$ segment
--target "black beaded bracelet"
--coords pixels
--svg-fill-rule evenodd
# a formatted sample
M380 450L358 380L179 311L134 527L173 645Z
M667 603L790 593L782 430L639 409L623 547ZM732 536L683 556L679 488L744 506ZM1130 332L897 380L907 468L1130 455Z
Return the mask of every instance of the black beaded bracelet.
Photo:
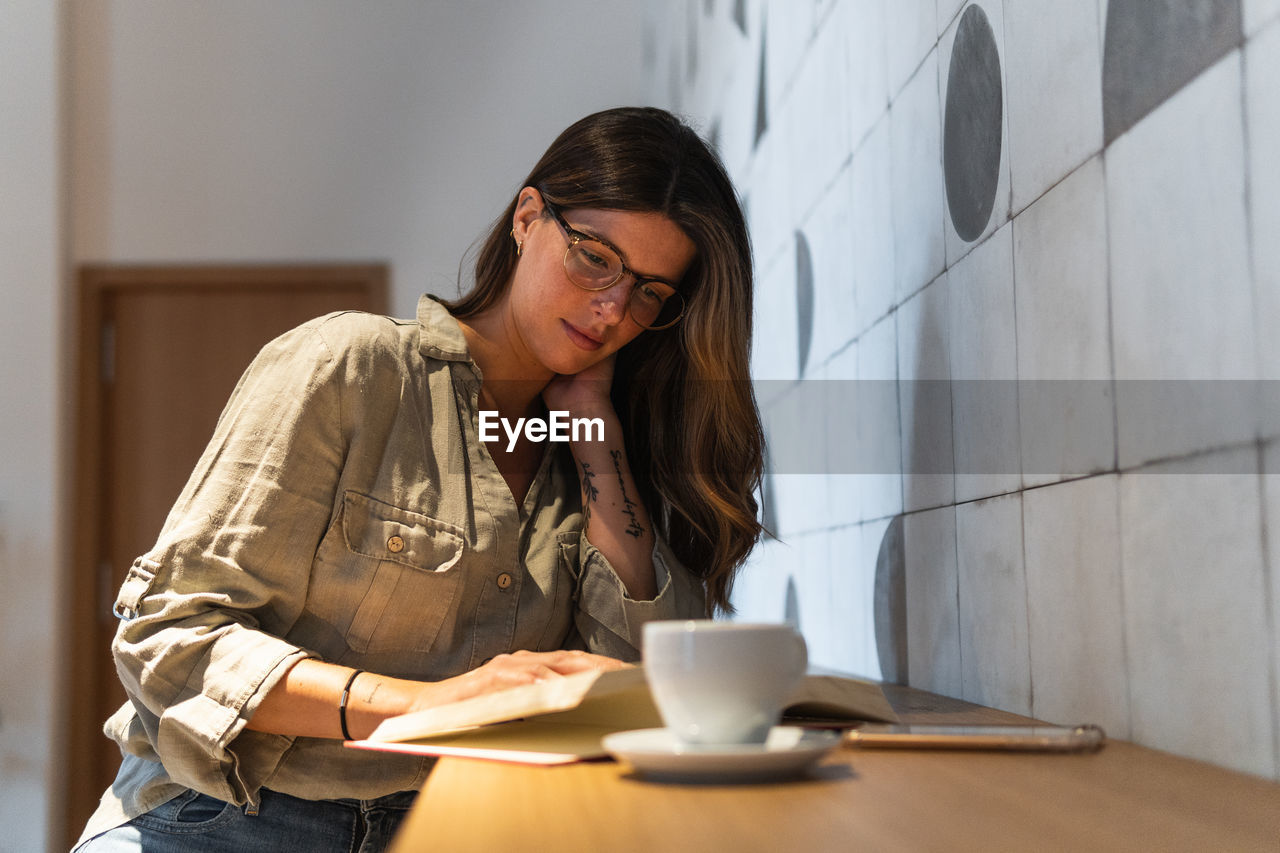
M339 705L340 727L344 740L353 740L348 728L346 712L351 688L356 678L365 671L357 669L353 671L343 689L340 700Z

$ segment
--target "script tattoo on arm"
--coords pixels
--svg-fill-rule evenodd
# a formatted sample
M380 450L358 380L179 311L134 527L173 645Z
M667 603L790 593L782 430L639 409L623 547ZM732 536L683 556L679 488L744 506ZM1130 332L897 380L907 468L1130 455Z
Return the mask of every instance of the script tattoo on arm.
M622 510L629 518L629 522L624 532L635 538L641 537L645 532L644 528L639 524L635 511L636 502L630 499L626 492L625 483L621 469L622 452L618 450L611 450L610 454L612 458L620 489L624 506Z
M584 527L588 526L591 516L591 505L598 501L599 491L593 482L595 475L588 463L581 461L583 498L582 497Z

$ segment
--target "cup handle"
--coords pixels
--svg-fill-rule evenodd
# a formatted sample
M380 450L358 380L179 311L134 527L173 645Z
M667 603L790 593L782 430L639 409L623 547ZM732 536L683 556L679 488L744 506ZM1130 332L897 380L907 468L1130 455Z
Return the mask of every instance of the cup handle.
M793 633L794 642L793 645L793 651L795 663L794 670L797 674L796 679L798 681L802 679L807 670L807 645L803 636L798 631Z

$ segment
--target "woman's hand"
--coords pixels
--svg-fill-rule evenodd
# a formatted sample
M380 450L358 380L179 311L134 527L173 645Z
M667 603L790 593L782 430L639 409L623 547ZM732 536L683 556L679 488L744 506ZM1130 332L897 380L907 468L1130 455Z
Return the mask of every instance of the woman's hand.
M594 416L612 412L612 404L610 396L616 356L616 352L577 374L569 375L558 375L547 385L542 394L543 400L549 410L567 411L576 416Z
M471 671L442 681L426 684L407 710L413 711L436 706L507 688L528 684L588 670L612 670L625 668L630 665L615 659L581 651L565 650L546 652L521 651L498 655Z

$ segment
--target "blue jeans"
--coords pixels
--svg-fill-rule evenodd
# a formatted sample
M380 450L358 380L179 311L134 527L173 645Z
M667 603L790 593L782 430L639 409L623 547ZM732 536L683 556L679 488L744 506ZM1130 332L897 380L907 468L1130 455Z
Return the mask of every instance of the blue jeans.
M123 825L86 841L74 853L261 853L284 851L291 853L380 853L387 849L417 792L403 792L372 800L305 800L263 789L258 813L250 815L241 808L193 791L186 792Z

